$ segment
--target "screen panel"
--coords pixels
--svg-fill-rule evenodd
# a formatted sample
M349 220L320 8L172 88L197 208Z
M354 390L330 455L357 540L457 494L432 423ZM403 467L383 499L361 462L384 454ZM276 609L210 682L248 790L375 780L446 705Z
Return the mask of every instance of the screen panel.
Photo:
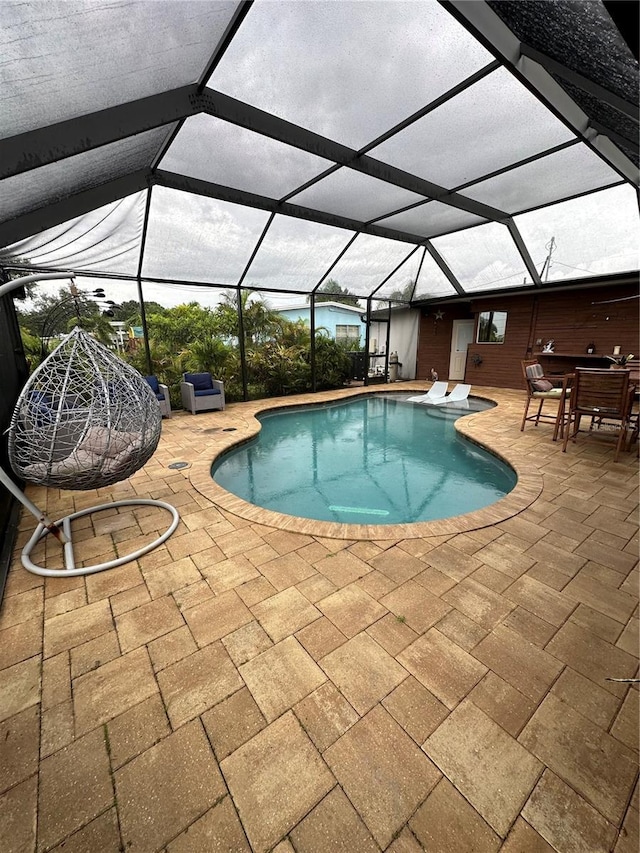
M436 238L432 242L466 292L477 292L509 288L532 282L527 270L506 226L499 223L489 223L484 225Z
M142 274L149 277L184 279L231 285L237 283L263 230L269 216L267 212L157 186L153 189Z
M360 233L342 258L325 278L324 283L329 277L350 293L359 296L369 296L384 280L404 258L416 247L410 244Z
M312 290L352 237L352 232L326 225L280 215L275 217L242 283L247 286L308 292Z
M344 1L338 2L294 2L283 0L277 3L255 2L207 85L358 150L374 138L491 61L493 57L437 3Z
M405 189L348 168L340 168L305 190L290 199L291 203L298 204L318 210L339 214L363 222L368 222L390 212L422 200L424 197Z
M106 278L98 276L80 275L75 278L75 283L79 290L86 295L98 288L104 290L105 296L96 300L103 311L107 308L106 300L110 300L119 305L128 302L138 302L138 293L137 282L132 280ZM38 295L46 285L56 285L57 291L65 282L39 282L36 291Z
M584 145L580 144L559 151L463 189L463 194L507 212L514 213L561 199L620 181L620 176L599 157Z
M430 201L406 211L378 220L376 224L394 228L423 237L431 237L457 229L475 225L487 221L483 218L468 212L437 201Z
M392 275L375 294L376 298L381 298L392 299L406 302L411 300L420 267L420 262L426 250L420 246Z
M219 305L228 289L220 286L214 286L192 283L179 282L174 283L158 282L151 280L146 280L141 283L145 302L155 302L166 308L171 308L196 302L202 307L214 309ZM132 299L137 298L137 285L133 283L136 295L129 295L125 298ZM122 287L123 293L131 293L131 289ZM126 297L120 297L120 301Z
M440 267L429 253L426 251L418 278L414 295L414 300L450 296L456 296L457 292Z
M6 178L2 182L2 192L0 196L0 220L10 219L86 189L97 186L122 175L150 167L154 157L173 125L167 125L61 160L47 164L36 169Z
M233 187L275 199L279 199L333 165L330 161L208 115L200 114L186 120L161 161L159 168L207 181Z
M575 138L569 130L505 69L498 69L370 151L371 156L450 189Z
M199 79L239 4L230 0L156 0L152 2L132 2L117 0L107 3L88 3L81 0L49 0L35 3L3 2L0 35L0 52L3 58L2 85L0 89L0 137L10 136L192 83ZM25 80L32 81L26 98L24 88Z
M0 264L22 262L35 266L74 270L83 269L132 275L137 275L147 193L145 190L119 200L20 241L0 250Z
M551 249L551 263L544 280L554 281L636 270L640 267L639 239L640 221L635 190L628 186L619 186L517 216L514 220L539 270L543 267L545 259Z

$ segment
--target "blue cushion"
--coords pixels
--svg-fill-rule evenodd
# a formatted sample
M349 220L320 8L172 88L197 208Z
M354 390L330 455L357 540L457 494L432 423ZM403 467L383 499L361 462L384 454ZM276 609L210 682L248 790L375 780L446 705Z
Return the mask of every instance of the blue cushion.
M37 427L41 427L54 421L54 413L51 408L53 404L51 396L41 391L33 390L29 392L28 399L29 412L32 418L35 414Z
M193 384L196 393L199 391L211 390L213 388L212 383L212 376L208 373L184 373L184 381Z
M146 381L150 386L153 392L157 395L159 392L159 382L156 376L150 375L145 377Z
M211 389L195 390L194 393L194 397L204 397L208 396L219 395L220 393L219 389L215 389L209 388Z
M154 395L156 396L157 400L162 401L166 398L165 397L164 393L160 392L158 392Z
M37 390L30 390L28 396L30 405L43 406L50 407L56 404L51 395L45 392Z

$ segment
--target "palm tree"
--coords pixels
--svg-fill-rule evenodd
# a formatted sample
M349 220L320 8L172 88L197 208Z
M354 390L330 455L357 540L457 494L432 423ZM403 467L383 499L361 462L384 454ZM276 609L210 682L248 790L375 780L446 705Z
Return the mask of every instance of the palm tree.
M269 307L262 297L256 295L253 291L244 289L240 293L240 302L245 341L247 345L252 346L258 345L272 339L281 330L283 319L277 311ZM225 291L221 302L216 310L216 317L220 334L229 338L239 338L238 297L237 291Z
M186 366L195 372L204 371L211 373L216 379L221 379L229 386L239 375L239 362L238 353L236 349L217 338L210 337L194 342L184 354L184 358Z

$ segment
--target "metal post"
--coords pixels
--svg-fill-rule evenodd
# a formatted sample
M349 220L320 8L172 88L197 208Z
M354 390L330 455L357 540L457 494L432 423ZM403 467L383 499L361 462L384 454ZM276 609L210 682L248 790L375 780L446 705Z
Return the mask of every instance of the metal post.
M385 358L385 378L388 382L389 372L389 359L390 337L391 315L391 303L392 302L388 301L387 329L386 335Z
M310 296L310 332L311 336L310 343L310 359L311 369L312 391L314 394L317 390L316 364L315 319L315 291L313 291Z
M137 281L138 297L140 306L141 318L143 330L143 335L147 365L148 374L153 376L153 366L150 349L148 330L141 279L139 277Z
M242 304L242 290L238 285L237 292L238 335L238 338L241 360L242 385L243 389L243 400L248 401L248 384L246 358L245 341L245 335Z
M68 538L58 524L54 522L28 498L24 492L18 487L4 470L0 467L0 481L7 489L38 521L42 528L46 528L49 532L53 533L62 544L66 544Z
M257 241L241 275L236 286L237 290L237 305L239 328L239 336L238 336L241 361L241 366L243 393L243 400L248 401L248 374L246 362L246 356L244 334L244 328L241 301L241 286L261 245L264 240L271 225L276 215L274 210L271 214L263 229L262 233Z
M371 297L367 297L366 323L365 346L365 371L364 382L365 386L368 386L369 369L370 361L369 349L370 345L370 334L371 312Z
M149 218L152 191L152 187L148 186L141 240L137 274L136 278L141 317L148 375L153 375L154 372L150 349L146 313L142 288L142 271Z

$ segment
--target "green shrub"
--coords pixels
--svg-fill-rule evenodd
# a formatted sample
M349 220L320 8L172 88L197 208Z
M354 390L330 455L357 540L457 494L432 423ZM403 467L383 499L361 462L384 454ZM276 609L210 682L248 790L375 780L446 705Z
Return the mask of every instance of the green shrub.
M334 340L324 335L316 335L316 382L318 390L342 387L349 376L350 370L350 360L345 347Z

